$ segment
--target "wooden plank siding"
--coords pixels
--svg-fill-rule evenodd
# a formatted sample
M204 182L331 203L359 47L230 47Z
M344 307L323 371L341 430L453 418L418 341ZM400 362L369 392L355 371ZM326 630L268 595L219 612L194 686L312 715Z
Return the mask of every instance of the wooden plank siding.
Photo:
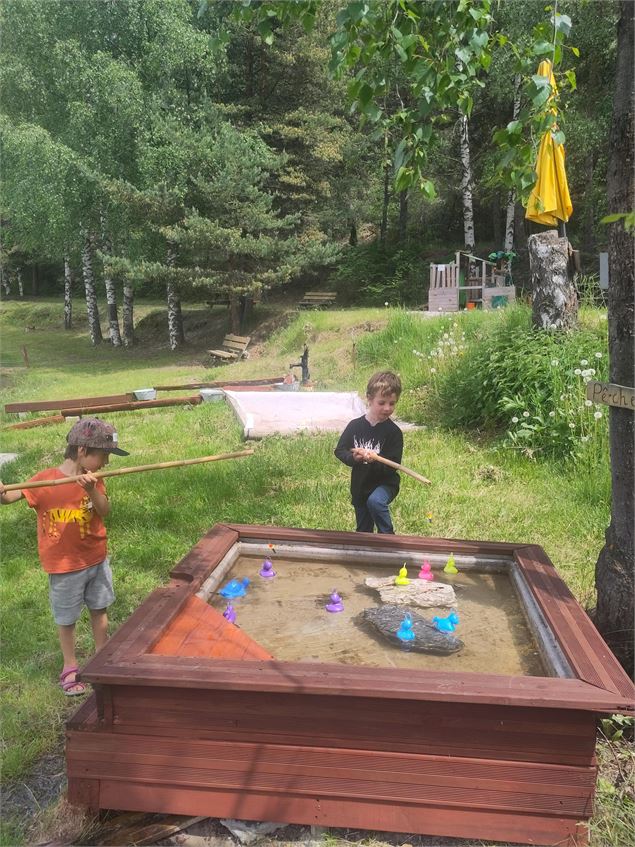
M244 525L217 525L172 569L170 584L155 591L80 674L96 691L67 725L67 764L70 800L99 809L107 808L347 827L531 843L580 845L586 843L596 775L595 728L597 715L612 711L633 712L634 688L539 546L531 545L359 534ZM317 546L373 551L403 551L498 557L514 563L572 669L574 677L513 677L482 673L419 672L321 663L285 662L242 653L239 662L215 651L217 626L240 632L194 594L217 566L240 541Z

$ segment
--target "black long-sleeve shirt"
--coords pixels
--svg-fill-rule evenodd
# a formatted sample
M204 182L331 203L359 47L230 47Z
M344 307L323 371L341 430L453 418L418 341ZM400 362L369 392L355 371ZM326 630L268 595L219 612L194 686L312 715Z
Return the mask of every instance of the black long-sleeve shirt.
M400 484L399 474L393 469L379 462L356 462L353 457L352 448L359 447L372 451L399 464L401 463L403 450L403 433L391 419L372 425L364 415L350 421L341 435L334 452L338 459L352 468L351 477L351 499L353 505L364 505L372 491L380 485L385 485L393 490L395 495L398 493Z

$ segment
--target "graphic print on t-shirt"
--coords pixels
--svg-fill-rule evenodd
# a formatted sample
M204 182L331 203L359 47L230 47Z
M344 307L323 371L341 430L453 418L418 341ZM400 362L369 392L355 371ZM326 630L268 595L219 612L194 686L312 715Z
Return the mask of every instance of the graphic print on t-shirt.
M355 435L353 440L354 444L354 447L363 449L373 453L380 454L382 445L380 441L375 442L371 439L367 440L359 439Z
M42 512L41 516L42 522L42 533L52 538L60 538L60 527L57 525L65 525L73 523L77 523L79 527L80 538L85 538L91 521L93 504L87 494L82 499L78 509L70 508L55 508Z

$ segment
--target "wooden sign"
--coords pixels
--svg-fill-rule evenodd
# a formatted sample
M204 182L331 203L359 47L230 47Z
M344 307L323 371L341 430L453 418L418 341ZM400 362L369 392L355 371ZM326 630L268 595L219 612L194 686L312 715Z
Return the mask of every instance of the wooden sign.
M587 398L596 403L603 403L607 405L633 410L635 410L635 390L631 387L627 387L616 384L593 381L588 381L586 388Z

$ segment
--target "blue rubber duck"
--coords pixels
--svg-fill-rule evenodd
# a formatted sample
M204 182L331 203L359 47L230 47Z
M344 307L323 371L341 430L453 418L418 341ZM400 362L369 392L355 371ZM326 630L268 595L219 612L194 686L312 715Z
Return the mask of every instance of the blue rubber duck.
M407 643L415 640L416 635L413 629L413 623L410 615L406 614L396 633L396 637L400 639L402 642Z
M219 592L220 596L224 597L228 599L233 599L245 596L246 592L246 589L250 582L249 578L246 577L241 580L233 579L224 586Z
M458 614L453 610L447 617L443 618L436 616L432 618L432 621L437 630L443 632L453 632L459 624L459 619Z

